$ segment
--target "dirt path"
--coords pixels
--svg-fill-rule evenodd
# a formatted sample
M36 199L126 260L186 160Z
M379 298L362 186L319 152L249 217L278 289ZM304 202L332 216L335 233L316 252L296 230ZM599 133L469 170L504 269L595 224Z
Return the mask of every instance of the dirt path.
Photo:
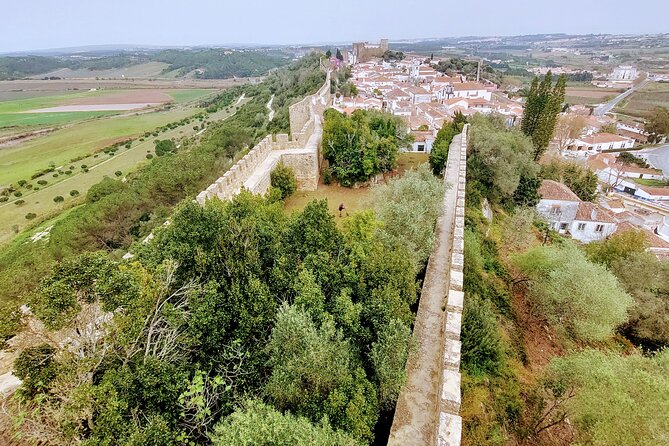
M450 186L444 196L442 211L436 226L436 242L429 260L413 333L413 339L417 346L407 361L407 381L398 401L388 446L423 446L435 444L434 435L437 427L439 410L439 388L444 341L445 301L449 288L449 276L457 192L457 182L460 163L460 150L461 138L459 134L454 138L449 150L449 160L453 160L448 166L445 175L446 180Z
M269 110L269 114L268 121L272 122L275 112L272 107L272 104L275 96L273 94L270 99L266 105L267 109Z

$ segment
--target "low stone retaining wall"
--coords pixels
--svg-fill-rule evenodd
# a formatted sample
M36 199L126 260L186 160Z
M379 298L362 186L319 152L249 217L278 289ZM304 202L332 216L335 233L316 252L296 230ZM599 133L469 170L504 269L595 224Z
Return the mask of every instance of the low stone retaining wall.
M266 193L270 186L270 173L280 161L294 169L299 190L316 190L318 182L320 163L319 149L322 138L322 113L331 104L330 85L330 73L328 71L324 85L314 94L306 97L299 102L289 107L291 135L283 134L269 135L264 138L222 176L198 195L196 199L202 205L209 199L216 197L222 200L229 200L244 188L253 193L260 194Z

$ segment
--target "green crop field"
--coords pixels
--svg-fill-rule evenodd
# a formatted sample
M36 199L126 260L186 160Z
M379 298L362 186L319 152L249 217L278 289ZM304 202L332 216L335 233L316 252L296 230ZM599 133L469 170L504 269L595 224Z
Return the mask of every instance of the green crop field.
M0 149L0 186L9 184L22 179L29 179L34 172L48 167L51 162L58 166L68 163L73 158L86 155L105 147L117 141L133 137L171 122L177 121L195 113L195 109L175 108L167 111L148 113L129 116L112 117L81 122L55 131L49 135L26 142L17 146Z
M113 156L98 152L76 162L53 162L58 166L64 165L63 170L68 170L70 165L74 167L72 175L59 174L55 179L50 173L41 178L48 180L49 184L36 191L23 190L24 194L19 198L26 202L16 206L17 197L11 196L11 201L0 203L0 244L6 242L16 235L14 228L20 231L31 223L24 217L30 213L36 214L38 218L57 214L67 207L77 203L90 187L106 177L116 178L115 172L119 171L126 175L143 163L149 162L145 156L149 153L154 154L154 137L141 141L135 141L129 150L123 147ZM133 130L137 134L197 113L198 109L177 109L162 113L155 113L125 118L112 118L94 122L107 125L98 131L104 131L108 136L111 128L117 132ZM163 139L178 138L195 134L192 122L161 133L158 138ZM79 147L85 153L92 153L91 138L96 136L95 130L87 127L92 122L86 122L85 130L75 129L82 142ZM53 138L58 136L58 141L72 137L72 132L67 132L62 137L55 133L33 142L43 142L30 149L37 158L40 152L38 148L45 145L49 148L56 148ZM234 107L228 112L222 110L209 116L210 122L224 119L236 111L238 107ZM4 150L0 150L0 172L5 172L3 158ZM34 163L26 162L24 168L28 167L31 173L35 170ZM62 196L65 200L58 204L52 200L57 196ZM21 179L29 180L31 175L23 175L20 179L13 175L15 182ZM136 131L139 127L139 117L145 126L141 131ZM73 189L80 193L78 197L72 197L70 193ZM115 122L112 127L108 121L124 121L122 126ZM83 172L82 165L88 166L88 172ZM29 182L37 187L35 179ZM134 117L135 121L125 122ZM109 144L102 144L100 139L101 148ZM74 129L77 125L64 130Z
M614 110L615 112L636 117L645 117L647 113L655 107L660 106L666 107L669 102L669 83L663 82L650 82L641 88L633 93L622 101Z
M41 96L14 100L0 101L0 128L10 127L25 130L42 126L56 126L99 117L116 115L128 112L120 111L86 111L30 113L31 110L53 107L69 104L73 100L85 98L97 98L100 103L104 102L106 96L124 94L130 97L134 94L141 95L147 90L139 89L134 90L109 90L78 92L71 92L66 94L50 95L46 94ZM177 104L182 104L194 101L216 93L216 89L177 89L164 91Z

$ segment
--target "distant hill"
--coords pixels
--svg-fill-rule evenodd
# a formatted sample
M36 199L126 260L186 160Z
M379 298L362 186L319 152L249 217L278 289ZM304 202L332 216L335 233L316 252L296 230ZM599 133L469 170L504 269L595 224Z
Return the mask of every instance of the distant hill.
M160 74L176 72L176 77L182 77L190 73L196 77L207 79L222 79L234 77L247 77L263 75L272 69L288 64L294 57L294 53L286 50L266 50L262 49L246 50L220 49L174 49L158 50L144 49L140 51L119 51L109 54L101 54L102 49L98 48L85 52L79 52L56 56L22 55L0 56L0 80L10 80L31 77L59 77L59 73L75 72L84 77L94 77L105 71L151 63L159 62L167 65Z

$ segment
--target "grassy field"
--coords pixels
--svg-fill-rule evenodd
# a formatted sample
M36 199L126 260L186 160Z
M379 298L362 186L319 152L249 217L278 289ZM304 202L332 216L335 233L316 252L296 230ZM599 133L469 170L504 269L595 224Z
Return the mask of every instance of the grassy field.
M638 117L643 117L656 106L669 106L669 83L655 82L650 82L641 88L622 101L614 110L617 113Z
M15 226L19 231L27 227L31 222L24 217L30 213L36 214L39 218L54 215L80 201L90 187L106 177L116 178L115 172L120 171L124 176L143 163L148 162L146 155L154 152L154 138L150 138L144 141L135 141L130 149L120 148L116 155L112 156L102 153L95 154L74 163L67 162L62 164L68 168L72 164L75 168L72 175L66 175L62 174L54 179L50 173L45 176L50 183L37 191L23 191L24 195L20 198L26 202L20 205L15 204L17 198L12 195L12 200L6 203L0 203L0 244L7 242L15 235ZM177 138L194 135L195 131L191 123L160 134L159 139ZM220 111L208 118L213 121L223 119L236 111L234 107L230 112ZM61 203L56 203L52 200L57 196L62 196L65 200ZM73 190L79 191L79 197L72 197L69 193ZM179 112L193 114L196 110L190 109ZM80 166L85 165L90 169L85 173ZM169 119L169 123L176 119Z
M39 170L47 168L51 162L58 166L69 163L72 158L87 155L97 150L105 147L117 141L133 137L171 122L177 121L195 113L195 109L181 108L175 108L167 111L125 116L118 116L81 122L55 131L47 136L41 137L24 143L17 146L0 149L0 186L9 184L22 179L29 179L32 174Z
M349 188L340 186L337 184L326 185L321 182L316 191L297 191L286 200L285 207L288 211L302 210L310 201L316 200L327 199L330 211L339 219L339 213L338 208L340 204L344 204L345 208L342 214L342 217L358 211L362 211L367 209L367 203L371 187ZM405 171L428 161L428 153L423 153L407 152L398 154L397 167L394 173L401 176Z
M652 187L662 187L669 186L669 185L667 181L652 179L640 178L642 179L636 178L638 179L634 179L634 182L641 185Z
M21 130L26 130L36 127L61 125L78 121L124 113L120 111L83 111L63 112L29 113L30 110L46 108L69 104L77 100L94 99L101 103L120 94L124 94L130 97L134 94L141 95L146 93L146 89L124 90L115 90L111 90L76 92L71 92L63 94L53 95L45 93L44 95L16 100L0 101L0 128L17 127ZM177 104L182 104L194 101L217 92L219 90L209 89L185 89L183 90L158 90L167 94Z

